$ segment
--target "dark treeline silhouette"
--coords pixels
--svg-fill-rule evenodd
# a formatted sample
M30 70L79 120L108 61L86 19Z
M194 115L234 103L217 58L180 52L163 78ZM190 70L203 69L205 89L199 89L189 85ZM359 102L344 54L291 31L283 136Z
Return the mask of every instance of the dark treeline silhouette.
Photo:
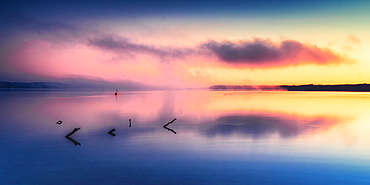
M229 91L274 91L278 90L283 91L347 91L366 92L370 92L370 84L349 84L327 85L315 85L311 84L307 85L291 85L269 86L260 85L262 86L241 85L216 85L209 87L210 90Z
M219 90L222 91L226 90L235 91L269 91L284 90L283 88L282 90L280 86L271 86L263 85L259 86L243 85L215 85L208 88L211 90L215 90L215 91Z
M362 92L366 92L370 91L370 84L353 84L333 85L316 85L310 84L308 85L300 85L296 86L292 85L293 86L284 85L280 86L280 87L289 91L351 91Z

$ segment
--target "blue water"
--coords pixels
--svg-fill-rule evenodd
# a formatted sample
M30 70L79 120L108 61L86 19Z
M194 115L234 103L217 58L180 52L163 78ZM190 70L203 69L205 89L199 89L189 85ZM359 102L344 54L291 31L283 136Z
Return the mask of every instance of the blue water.
M98 91L94 92L2 91L0 97L0 184L7 184L370 184L370 137L366 135L370 130L367 103L370 103L370 94L364 93L264 92L168 91L121 92L116 97L113 92ZM81 145L77 145L64 137L74 129L82 127L70 137ZM168 125L174 132L162 127L175 118L174 122ZM113 127L115 136L108 134ZM55 124L59 120L63 120L62 125ZM133 120L130 128L128 119Z

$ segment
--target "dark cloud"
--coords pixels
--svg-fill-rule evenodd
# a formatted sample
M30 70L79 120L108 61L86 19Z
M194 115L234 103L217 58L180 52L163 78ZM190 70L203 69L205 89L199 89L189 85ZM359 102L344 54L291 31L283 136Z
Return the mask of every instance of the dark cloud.
M282 137L295 137L301 134L311 130L318 130L327 128L328 126L338 124L340 121L340 119L333 118L320 116L314 117L301 117L285 115L272 115L259 114L255 115L232 115L220 117L211 125L201 129L201 132L208 136L212 137L217 135L228 136L235 134L239 134L247 136L254 138L260 138L268 136L274 134L278 134Z
M220 61L238 66L242 65L256 68L277 67L293 65L312 64L326 65L327 64L338 63L346 61L344 58L334 53L330 50L325 48L320 48L316 46L305 44L292 40L288 40L284 41L278 45L266 40L258 39L250 42L246 41L237 44L228 41L222 42L211 41L204 43L199 46L191 48L186 48L166 47L135 43L131 41L127 38L109 35L87 40L90 45L105 50L112 51L127 55L133 55L136 53L142 53L149 54L162 58L160 59L177 58L184 58L189 55L208 56L210 53L216 56Z
M231 64L242 64L255 67L271 67L303 64L307 63L324 64L335 63L340 61L341 57L335 54L331 50L315 47L317 46L308 45L292 40L283 41L280 45L276 45L273 43L265 40L257 39L253 41L245 41L237 44L229 41L222 42L210 41L204 44L200 47L210 51L218 57L222 61Z
M30 32L35 32L41 34L50 33L54 33L62 31L76 31L78 28L74 25L61 22L41 21L31 16L25 16L22 14L14 12L8 12L10 13L5 13L1 16L0 21L1 24L5 26L3 30L7 30L10 32L17 31Z
M176 48L172 47L157 47L152 45L140 44L131 42L128 38L119 37L115 37L111 35L107 36L104 36L96 38L90 39L88 41L89 44L95 47L106 50L111 51L117 52L123 54L140 53L144 53L153 55L162 58L162 59L168 57L175 57L182 58L189 54L193 52L193 50L189 49Z

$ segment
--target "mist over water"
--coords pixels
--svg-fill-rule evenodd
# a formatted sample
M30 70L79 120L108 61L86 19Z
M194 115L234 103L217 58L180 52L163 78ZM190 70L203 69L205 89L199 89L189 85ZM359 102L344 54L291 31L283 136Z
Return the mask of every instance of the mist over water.
M116 97L113 92L99 91L72 92L64 91L1 91L0 96L0 180L1 184L239 184L366 184L370 182L370 133L370 93L330 92L301 92L271 91L267 92L217 91L119 91ZM69 139L64 137L76 128L81 128L71 135ZM60 119L62 124L56 124Z

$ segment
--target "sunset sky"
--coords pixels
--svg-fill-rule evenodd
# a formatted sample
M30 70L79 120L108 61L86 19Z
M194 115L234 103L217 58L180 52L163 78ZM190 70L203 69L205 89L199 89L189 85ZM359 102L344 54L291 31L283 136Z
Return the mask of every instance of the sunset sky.
M350 1L343 0L311 1L283 0L252 0L230 1L207 0L149 1L144 0L128 1L22 1L2 0L0 4L0 81L27 82L55 82L70 83L74 82L138 84L151 86L172 87L206 87L219 84L230 85L278 85L370 83L370 1L364 0Z

